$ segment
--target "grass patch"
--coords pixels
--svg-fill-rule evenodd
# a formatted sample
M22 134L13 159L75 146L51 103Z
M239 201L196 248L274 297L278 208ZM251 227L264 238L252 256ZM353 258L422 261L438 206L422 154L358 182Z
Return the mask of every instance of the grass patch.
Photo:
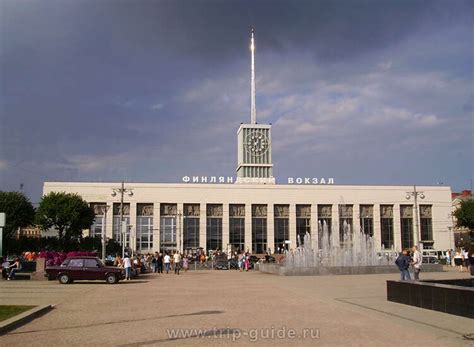
M0 305L0 321L2 321L10 318L21 313L36 307L37 306L17 305Z

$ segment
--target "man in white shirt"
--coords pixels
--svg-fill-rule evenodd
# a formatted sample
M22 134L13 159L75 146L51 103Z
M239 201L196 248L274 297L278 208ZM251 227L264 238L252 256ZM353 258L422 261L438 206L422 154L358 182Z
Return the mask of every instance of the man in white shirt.
M123 260L123 264L125 271L125 278L126 280L130 280L131 278L131 261L128 255L129 254L125 254L125 256Z
M175 274L179 275L179 273L181 265L181 256L179 251L178 251L173 255L174 269Z
M170 270L170 265L171 259L168 253L166 253L163 259L163 263L165 264L166 273L168 274Z
M417 246L414 246L413 249L413 253L414 251L412 262L414 269L414 274L415 280L419 280L419 274L421 270L422 262L422 255L418 250Z

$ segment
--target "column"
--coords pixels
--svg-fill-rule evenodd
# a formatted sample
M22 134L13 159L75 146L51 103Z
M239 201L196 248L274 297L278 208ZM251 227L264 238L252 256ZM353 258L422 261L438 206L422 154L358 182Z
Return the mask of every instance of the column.
M200 204L200 213L199 240L199 244L205 251L207 253L206 241L207 223L207 206L205 201L201 201Z
M331 215L332 220L331 235L332 240L338 240L339 244L337 244L338 248L341 241L340 239L339 228L339 205L337 204L332 204L332 211ZM336 246L334 243L332 247Z
M376 251L377 250L381 250L381 226L380 209L380 205L378 204L374 204L373 207L373 233L374 231L373 239Z
M317 204L311 204L311 232L312 248L316 250L319 248L318 241L319 230L318 225L318 208Z
M130 202L130 234L129 245L131 249L135 252L137 251L137 246L136 248L137 240L137 203L135 202Z
M394 247L396 251L400 251L402 250L401 241L401 234L400 205L398 204L394 204L393 209L393 223L394 243Z
M290 204L289 207L289 235L291 243L289 246L290 249L296 249L298 246L297 242L296 227L296 205L294 204Z
M416 209L414 205L413 208L413 245L418 245L420 240L419 241L420 226L419 211L419 207L418 205Z
M109 207L107 211L105 231L106 233L106 238L113 239L113 201L110 201L106 202L106 203L108 207Z
M270 248L273 253L275 253L274 244L274 205L272 204L267 204L267 249Z
M360 205L358 204L353 204L352 223L352 233L356 232L354 231L360 232L361 230L361 225L360 219L361 215L360 214Z
M228 251L229 237L229 205L230 204L227 203L223 204L222 229L222 247L221 249L226 252Z
M160 250L160 203L156 201L153 205L153 251L155 252L159 252Z
M250 252L254 251L252 249L252 207L250 203L246 203L245 206L245 251L249 250Z
M176 234L177 239L176 239L178 251L179 250L182 254L183 250L183 229L184 231L183 225L184 217L183 219L183 214L184 208L183 203L177 203L177 214L176 218L177 228L177 236Z

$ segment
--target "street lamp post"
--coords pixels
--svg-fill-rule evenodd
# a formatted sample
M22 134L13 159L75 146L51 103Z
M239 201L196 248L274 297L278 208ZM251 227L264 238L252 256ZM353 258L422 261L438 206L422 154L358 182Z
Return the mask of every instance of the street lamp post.
M102 227L102 260L105 264L106 250L106 228L107 212L110 207L110 206L106 204L104 212L104 221Z
M183 244L182 239L183 234L182 231L182 221L181 219L183 215L181 211L178 211L177 215L178 219L178 252L182 253L181 246Z
M419 224L418 202L418 197L423 200L425 197L424 192L416 190L416 185L413 186L413 191L407 192L406 197L407 200L410 200L412 196L414 197L415 217L415 229L419 247L420 246L422 246L420 235ZM421 250L421 247L418 248Z
M114 197L118 194L120 194L121 198L120 203L120 221L119 240L122 244L122 257L124 257L125 249L125 240L126 234L122 235L122 225L124 221L123 212L124 194L127 193L131 198L133 195L133 189L127 188L125 188L124 183L124 181L121 182L121 187L119 188L112 188L112 193L110 194Z

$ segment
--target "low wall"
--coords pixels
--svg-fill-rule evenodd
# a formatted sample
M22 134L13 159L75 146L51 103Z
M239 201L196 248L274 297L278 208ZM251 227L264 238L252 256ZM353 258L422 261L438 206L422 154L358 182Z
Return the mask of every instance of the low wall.
M277 264L267 263L261 263L258 270L261 272L283 276L308 276L331 275L349 275L372 274L376 274L399 273L398 268L394 265L368 266L349 266L305 267L291 268L282 266ZM444 267L440 264L425 264L423 267L422 272L442 272Z
M452 314L470 318L474 318L474 291L472 279L468 279L458 280L460 279L451 281L447 280L439 281L443 283L435 283L438 281L387 281L387 300L390 301L413 306ZM455 283L456 285L446 283Z

